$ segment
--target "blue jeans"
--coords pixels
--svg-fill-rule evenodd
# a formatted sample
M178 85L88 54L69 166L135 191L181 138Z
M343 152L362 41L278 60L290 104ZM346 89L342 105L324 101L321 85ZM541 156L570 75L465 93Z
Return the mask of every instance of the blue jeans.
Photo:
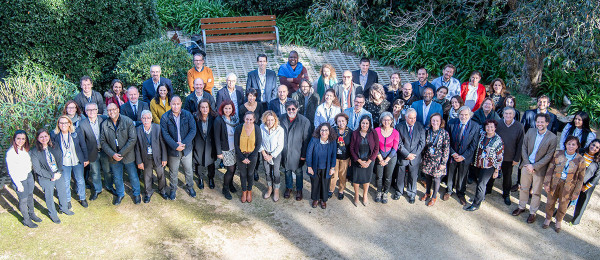
M71 180L71 172L76 180L76 189L79 200L85 200L86 198L85 190L84 169L83 164L80 163L74 166L63 166L63 174L66 186L67 203L71 201L71 190L70 186Z
M113 174L113 178L116 191L118 197L124 197L125 193L124 191L123 168L127 171L134 196L140 196L140 184L136 166L134 162L129 163L125 164L121 162L116 162L112 164L111 163L110 167Z
M293 187L293 178L292 173L295 172L296 174L296 190L302 190L303 188L303 167L305 166L303 166L295 170L293 170L285 169L285 176L286 188L288 189L292 189Z
M103 187L102 182L102 176L104 176L105 187L109 189L114 189L114 185L113 183L112 176L110 176L110 166L109 161L107 155L103 152L98 152L98 158L95 162L90 162L89 167L90 165L90 173L95 192L100 193Z

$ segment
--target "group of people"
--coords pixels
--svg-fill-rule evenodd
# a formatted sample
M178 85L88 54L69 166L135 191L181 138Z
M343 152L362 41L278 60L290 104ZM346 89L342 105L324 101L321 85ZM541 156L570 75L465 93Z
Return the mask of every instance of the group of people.
M508 94L503 79L492 80L489 91L480 83L482 76L478 71L471 73L469 81L464 83L453 77L456 69L453 65L445 65L442 76L429 83L427 69L421 68L417 72L418 81L402 84L398 73L391 74L389 85L382 86L368 59L360 59L360 70L343 72L339 83L334 67L328 64L322 66L318 80L311 81L296 52L292 51L277 73L267 68L267 55L257 56L257 69L248 73L245 89L237 85L237 75L230 73L223 88L213 93L214 77L200 53L193 56L194 67L188 71L189 95L185 98L174 94L170 79L162 78L160 65L150 66L151 78L143 83L141 101L138 87L132 86L123 91L123 82L115 79L104 96L94 90L91 77L81 77L81 92L72 100L67 102L54 130L40 129L34 134L35 146L31 146L25 131L16 131L6 157L9 173L16 188L24 225L35 228L40 220L33 211L34 175L43 189L50 219L60 224L53 197L56 189L61 213L71 215L71 176L75 179L76 200L87 208L86 183L90 183L90 202L104 190L114 194L113 205L119 205L125 196L124 170L128 176L135 204L149 203L154 192L154 180L162 199L176 200L180 167L185 177L184 189L189 196L196 197L195 187L214 189L217 168L225 168L221 194L230 201L237 192L233 180L235 173L240 174L241 203L252 203L254 182L259 180L258 167L264 165L267 188L262 197L277 202L280 197L282 170L285 183L283 198L303 199L303 178L306 173L310 178L312 207L326 208L328 199L335 195L340 201L345 198L347 181L351 182L354 190L353 203L367 205L370 184L375 177L375 202L384 204L405 196L411 205L418 199L428 206L435 206L442 181L447 185L442 200L448 200L454 194L466 211L477 210L491 191L495 178L503 178L502 195L506 204L511 205L510 192L519 189L519 206L511 213L516 216L524 212L531 194L528 223L535 221L542 190L548 195L544 228L549 226L558 201L555 228L557 232L569 205L576 205L573 224L578 224L600 176L600 141L590 129L588 114L578 111L557 138L559 123L555 115L548 111L549 97L538 97L538 107L521 115L515 108L515 98ZM473 182L477 184L476 192L468 204L466 197L466 186ZM427 192L417 199L417 184L421 180ZM517 184L512 184L513 165L519 168ZM144 189L142 193L139 176L143 176Z

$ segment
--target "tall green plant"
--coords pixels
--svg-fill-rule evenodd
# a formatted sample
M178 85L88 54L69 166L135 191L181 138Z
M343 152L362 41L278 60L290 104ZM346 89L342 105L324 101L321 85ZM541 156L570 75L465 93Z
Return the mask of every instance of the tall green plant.
M223 17L239 16L239 13L235 11L227 4L219 0L157 0L157 14L163 24L171 28L181 30L189 34L197 34L201 33L200 24L200 19L204 18Z

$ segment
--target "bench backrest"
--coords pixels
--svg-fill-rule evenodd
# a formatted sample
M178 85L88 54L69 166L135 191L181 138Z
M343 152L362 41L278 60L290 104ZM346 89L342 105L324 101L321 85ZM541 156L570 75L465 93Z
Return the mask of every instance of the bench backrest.
M276 21L275 15L265 15L263 16L254 16L234 17L212 18L202 18L200 21L202 30L205 30L206 35L209 36L228 34L228 35L235 34L262 33L275 31Z

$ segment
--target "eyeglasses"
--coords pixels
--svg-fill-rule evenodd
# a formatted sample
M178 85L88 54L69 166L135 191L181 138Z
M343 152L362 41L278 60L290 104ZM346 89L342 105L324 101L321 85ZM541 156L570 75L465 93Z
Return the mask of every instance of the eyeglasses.
M326 129L321 129L320 132L329 132L329 130L325 128Z
M69 107L66 108L68 109L75 109L77 108L73 106L69 106Z
M97 111L99 110L97 109L86 109L86 111L90 112Z
M117 111L119 109L115 108L113 109L107 109L108 113L109 112Z
M287 108L287 111L294 111L297 109L295 108L289 107L291 108Z
M59 122L59 125L70 125L70 122Z
M193 60L193 62L202 62L204 60Z

